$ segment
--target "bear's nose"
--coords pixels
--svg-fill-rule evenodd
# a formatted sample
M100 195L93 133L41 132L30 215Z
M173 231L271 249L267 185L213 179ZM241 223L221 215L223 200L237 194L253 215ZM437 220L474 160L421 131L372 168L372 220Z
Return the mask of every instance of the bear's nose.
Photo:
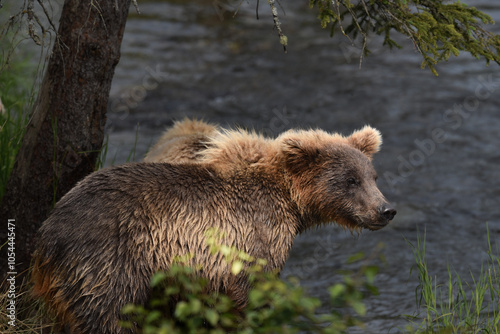
M394 208L383 206L385 207L382 207L380 212L383 217L389 221L390 221L393 219L397 212Z

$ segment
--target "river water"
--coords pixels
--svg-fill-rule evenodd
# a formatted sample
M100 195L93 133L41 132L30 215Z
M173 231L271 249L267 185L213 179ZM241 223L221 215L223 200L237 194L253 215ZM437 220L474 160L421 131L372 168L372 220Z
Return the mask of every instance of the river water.
M395 220L383 230L352 235L332 225L309 231L297 239L283 274L297 276L312 296L328 301L327 288L342 278L336 272L342 268L356 269L359 264L346 265L348 256L361 251L368 255L375 254L381 242L386 263L376 260L381 269L376 281L381 295L366 299L367 311L365 330L353 329L352 333L397 333L408 323L400 315L415 313L416 272L409 273L414 262L411 248L405 240L415 243L419 232L426 233L426 257L432 275L437 275L439 283L447 280L447 265L466 278L470 270L476 274L487 255L486 222L495 241L500 234L500 74L498 64L488 66L465 54L437 66L439 77L420 67L421 58L409 40L399 38L403 50L387 50L378 37L371 38L368 45L373 53L360 61L361 48L340 35L333 38L318 26L314 10L309 9L306 1L283 2L285 13L280 9L284 31L288 38L288 53L284 53L273 26L266 1L261 1L258 21L255 16L255 7L244 2L236 18L214 7L222 1L139 1L141 15L132 12L126 28L120 62L114 79L107 132L109 136L107 163L123 163L130 157L140 161L149 147L172 121L188 116L200 118L226 126L242 126L256 129L272 135L294 127L317 127L346 134L369 123L383 133L384 144L374 163L379 175L379 187L398 210ZM500 4L490 1L468 1L500 21ZM499 26L490 26L494 32L500 33Z

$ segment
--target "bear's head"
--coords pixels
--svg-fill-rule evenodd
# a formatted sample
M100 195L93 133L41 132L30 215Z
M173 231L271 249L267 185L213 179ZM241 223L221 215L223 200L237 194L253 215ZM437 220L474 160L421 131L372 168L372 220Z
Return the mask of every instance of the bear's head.
M342 226L354 230L365 228L372 230L377 230L387 225L394 217L397 211L390 207L376 184L377 175L371 161L374 154L378 151L382 141L379 130L366 126L347 137L336 134L330 134L320 130L297 131L293 130L287 131L278 138L281 149L281 156L283 167L291 182L292 196L296 202L302 214L315 218L320 223L335 221Z

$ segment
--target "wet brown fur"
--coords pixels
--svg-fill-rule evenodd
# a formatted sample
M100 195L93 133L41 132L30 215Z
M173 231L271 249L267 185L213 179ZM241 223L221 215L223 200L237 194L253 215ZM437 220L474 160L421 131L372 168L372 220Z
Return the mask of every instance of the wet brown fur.
M34 293L42 297L64 324L69 325L73 333L128 333L134 331L118 328L120 309L127 303L145 303L149 294L148 283L154 272L168 269L175 256L192 254L192 264L200 264L212 290L229 293L238 305L245 306L249 285L243 277L232 275L228 266L221 255L211 255L203 233L213 226L224 233L221 243L233 246L254 256L268 260L267 270L281 270L296 236L310 227L332 221L351 229L379 229L387 223L376 213L385 200L374 184L374 172L370 159L379 148L381 141L378 130L366 127L348 137L317 130L287 132L273 140L245 131L220 131L213 129L206 135L211 144L196 154L197 163L136 163L101 170L87 177L61 199L40 230L33 271ZM362 180L356 189L345 181L351 178Z
M154 146L150 150L144 158L144 162L158 162L179 163L194 162L199 160L201 151L207 148L207 143L209 140L209 136L215 134L218 128L217 126L201 121L187 118L181 121L175 122L171 128L167 129Z

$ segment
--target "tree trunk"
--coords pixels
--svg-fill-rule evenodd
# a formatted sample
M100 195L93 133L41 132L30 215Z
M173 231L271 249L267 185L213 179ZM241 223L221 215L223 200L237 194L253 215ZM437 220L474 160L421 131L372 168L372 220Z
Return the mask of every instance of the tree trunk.
M2 245L7 239L7 221L13 219L15 224L15 245L16 267L13 271L7 264L7 246L2 247L0 254L0 277L4 278L7 272L14 271L20 274L28 268L35 241L34 237L41 224L47 217L55 202L80 180L94 170L103 139L109 93L115 67L119 60L121 43L130 4L130 0L119 0L115 1L101 0L88 1L80 0L66 0L62 11L57 37L39 93L0 208L1 225L0 238Z

